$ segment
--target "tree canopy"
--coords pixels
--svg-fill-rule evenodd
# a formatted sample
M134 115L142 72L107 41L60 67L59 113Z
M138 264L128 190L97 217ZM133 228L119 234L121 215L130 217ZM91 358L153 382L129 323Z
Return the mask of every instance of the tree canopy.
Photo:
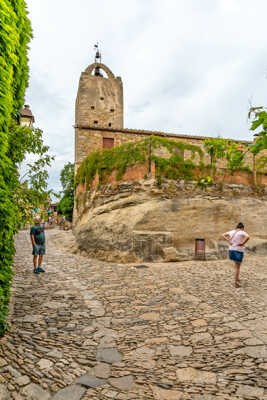
M60 178L61 183L63 190L63 196L60 201L57 210L58 208L58 213L64 215L68 221L72 221L72 217L74 204L74 164L70 162L68 162L61 171Z

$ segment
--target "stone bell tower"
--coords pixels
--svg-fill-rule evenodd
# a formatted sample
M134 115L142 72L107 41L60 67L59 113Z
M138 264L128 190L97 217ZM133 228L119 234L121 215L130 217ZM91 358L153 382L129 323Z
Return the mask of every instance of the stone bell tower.
M97 44L96 51L95 62L87 67L87 69L81 74L76 101L75 118L75 162L76 166L92 151L98 150L93 144L94 127L99 132L99 128L107 130L123 129L123 87L121 77L115 77L109 68L101 62L101 56Z

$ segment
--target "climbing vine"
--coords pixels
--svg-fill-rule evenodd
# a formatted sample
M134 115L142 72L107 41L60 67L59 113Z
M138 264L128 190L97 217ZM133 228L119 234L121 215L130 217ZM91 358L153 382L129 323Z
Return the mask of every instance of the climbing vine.
M156 170L157 174L163 175L167 178L172 179L192 179L193 175L193 170L196 166L193 161L197 153L201 164L203 157L203 152L200 147L182 142L177 142L173 140L159 137L152 136L148 138L137 142L127 143L113 148L95 152L89 155L83 162L79 168L75 177L75 188L80 183L84 184L86 181L87 187L89 187L97 172L99 176L99 184L104 183L106 178L116 169L116 179L119 180L125 172L127 167L135 164L154 161L156 166ZM185 161L182 153L186 150L191 151L191 159ZM167 151L168 156L160 154L162 150Z
M225 157L225 153L227 148L227 145L228 141L224 139L220 138L211 138L204 140L203 144L206 151L209 154L210 158L210 163L212 167L215 167L218 159L221 159Z
M164 138L152 136L151 139L152 154L151 159L155 162L156 170L156 175L164 176L168 179L184 179L188 180L193 179L194 173L194 169L196 168L196 164L193 161L198 153L199 156L200 166L202 165L203 153L202 149L198 146L187 143L182 142ZM184 151L186 150L191 152L191 159L184 159ZM169 157L165 155L161 155L157 150L164 149L164 148L168 151Z
M28 84L28 61L27 57L28 43L31 37L31 31L30 22L27 16L26 5L24 0L1 0L0 3L0 75L0 228L0 336L3 335L7 327L6 319L10 294L11 279L13 274L12 269L14 250L13 236L17 228L16 221L16 207L13 194L17 181L17 169L12 160L8 154L10 143L10 129L11 121L16 119L19 112L23 105L25 90Z
M98 171L100 185L102 183L103 183L106 177L110 176L113 170L117 170L116 178L119 180L125 172L127 167L135 164L145 162L148 156L146 143L142 141L134 143L127 143L111 149L106 149L92 153L85 159L79 168L75 177L75 188L80 183L85 183L89 186Z
M204 182L210 185L213 181L216 170L216 164L219 159L223 159L228 172L232 174L236 170L241 170L252 171L245 163L246 154L250 153L253 154L253 146L240 143L226 139L217 138L204 140L204 148L209 155L211 161L209 165L204 165L203 161L204 153L201 147L191 144L162 137L154 136L150 136L149 138L134 142L127 143L113 148L95 152L89 155L82 163L77 172L75 179L75 189L79 183L86 183L88 189L97 172L99 176L99 185L103 184L115 169L116 171L116 179L120 180L127 168L139 163L150 162L155 162L157 183L160 184L163 177L176 180L180 179L191 180L195 179L200 173L199 179L200 185ZM257 164L257 172L266 173L266 156L258 157ZM190 152L192 157L184 156L185 151ZM208 172L208 176L204 175Z
M249 169L245 164L245 156L249 149L240 150L240 146L241 144L239 143L228 141L226 152L225 157L226 155L226 166L228 170L231 174L236 170L249 170Z
M257 172L267 174L267 156L265 155L263 155L259 157L256 162L256 166Z

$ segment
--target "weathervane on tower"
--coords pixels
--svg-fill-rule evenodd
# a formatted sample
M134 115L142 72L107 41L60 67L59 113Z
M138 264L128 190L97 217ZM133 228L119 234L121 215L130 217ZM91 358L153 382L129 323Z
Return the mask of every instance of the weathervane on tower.
M95 63L101 63L101 53L100 51L98 41L97 44L94 45L95 55Z

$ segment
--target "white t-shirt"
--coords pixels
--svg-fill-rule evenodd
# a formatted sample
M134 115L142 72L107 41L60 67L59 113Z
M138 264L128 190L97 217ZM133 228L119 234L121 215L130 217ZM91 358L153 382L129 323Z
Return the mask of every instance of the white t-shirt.
M244 252L244 246L239 246L239 243L242 243L248 236L248 235L245 231L237 229L236 230L232 230L226 233L228 236L229 234L231 245L230 243L229 250L233 250L241 252Z

